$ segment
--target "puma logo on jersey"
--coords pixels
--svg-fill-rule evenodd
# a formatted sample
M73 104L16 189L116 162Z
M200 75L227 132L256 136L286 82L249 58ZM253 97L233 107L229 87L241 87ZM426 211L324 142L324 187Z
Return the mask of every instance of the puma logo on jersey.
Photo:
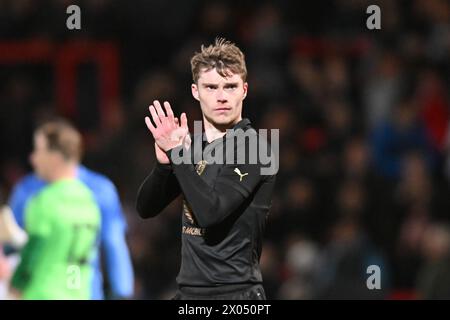
M238 168L235 168L234 171L236 173L240 176L240 181L242 181L242 178L247 175L249 174L247 173L242 174Z

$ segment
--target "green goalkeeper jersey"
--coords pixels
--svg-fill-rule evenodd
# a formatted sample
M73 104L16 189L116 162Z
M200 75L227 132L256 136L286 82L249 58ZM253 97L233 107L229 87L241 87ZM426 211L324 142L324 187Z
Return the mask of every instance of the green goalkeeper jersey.
M46 187L28 202L25 212L25 228L29 237L28 241L21 253L21 261L12 279L12 286L20 291L24 299L89 299L92 273L91 259L95 253L98 242L100 223L100 211L90 190L81 182L75 179L67 179L54 182Z

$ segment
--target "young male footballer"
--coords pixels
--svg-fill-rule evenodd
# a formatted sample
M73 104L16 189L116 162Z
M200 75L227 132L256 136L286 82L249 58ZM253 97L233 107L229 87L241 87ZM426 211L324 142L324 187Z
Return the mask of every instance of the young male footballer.
M187 115L183 113L179 120L174 115L169 103L156 101L149 108L151 117L146 117L145 122L154 139L157 164L138 190L137 209L142 219L156 216L179 195L183 196L182 223L182 256L181 267L177 278L178 290L174 299L215 299L258 300L265 299L265 295L259 261L261 254L264 229L271 202L276 172L265 173L263 169L267 164L261 161L261 150L270 150L265 139L252 128L249 120L242 117L243 102L248 90L246 65L244 55L236 45L223 39L216 39L214 44L202 47L191 59L193 82L191 88L193 97L199 102L203 117L203 131L189 135Z

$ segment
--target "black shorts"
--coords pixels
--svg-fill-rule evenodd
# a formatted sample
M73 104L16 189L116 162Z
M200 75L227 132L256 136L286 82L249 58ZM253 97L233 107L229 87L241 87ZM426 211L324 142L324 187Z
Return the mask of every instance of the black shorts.
M250 285L246 284L244 285L228 285L216 287L181 287L178 289L176 294L173 298L173 300L266 300L266 296L262 284L252 284Z

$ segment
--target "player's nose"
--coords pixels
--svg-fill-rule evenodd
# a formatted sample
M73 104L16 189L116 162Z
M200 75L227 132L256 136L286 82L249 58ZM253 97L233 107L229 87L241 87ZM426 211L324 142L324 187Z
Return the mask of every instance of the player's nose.
M216 92L216 98L218 102L225 102L227 101L226 94L223 88L219 88Z

